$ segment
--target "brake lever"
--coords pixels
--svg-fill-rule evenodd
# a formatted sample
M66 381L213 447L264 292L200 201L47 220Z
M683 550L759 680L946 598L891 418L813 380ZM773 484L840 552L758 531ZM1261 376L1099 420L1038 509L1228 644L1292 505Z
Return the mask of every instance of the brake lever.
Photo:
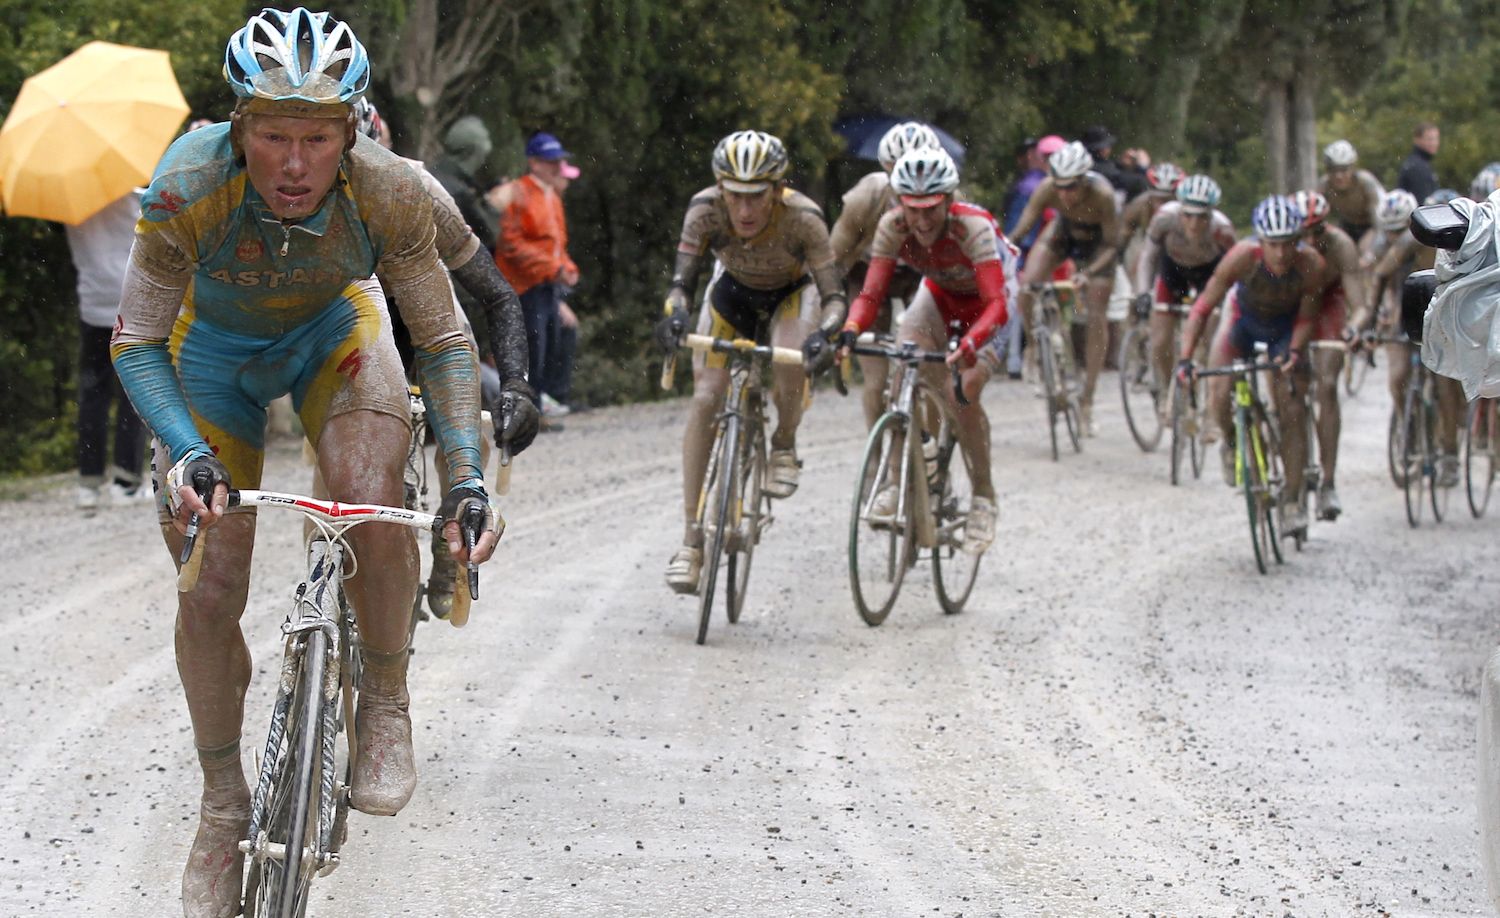
M967 406L971 403L963 391L962 380L962 375L957 363L953 363L951 368L955 398L959 405L963 406Z
M470 598L476 601L479 597L479 573L478 564L472 559L479 532L484 528L485 512L482 508L471 505L462 515L460 522L461 533L469 556L467 575Z
M200 515L192 512L186 529L183 546L179 558L179 565L186 565L191 558L200 530ZM199 470L193 477L192 484L195 490L207 506L212 499L212 475L206 470ZM209 493L205 495L204 490L208 489Z

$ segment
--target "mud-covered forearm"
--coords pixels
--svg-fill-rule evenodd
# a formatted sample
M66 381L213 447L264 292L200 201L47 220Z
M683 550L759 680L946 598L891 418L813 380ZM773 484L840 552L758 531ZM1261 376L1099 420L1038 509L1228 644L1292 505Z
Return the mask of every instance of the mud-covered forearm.
M691 300L698 281L701 259L698 253L688 252L679 249L676 255L671 287L666 305L666 312L679 310L690 311Z
M476 256L452 271L453 276L483 307L491 348L501 380L524 379L528 368L528 352L522 308L515 290L499 271L492 259Z

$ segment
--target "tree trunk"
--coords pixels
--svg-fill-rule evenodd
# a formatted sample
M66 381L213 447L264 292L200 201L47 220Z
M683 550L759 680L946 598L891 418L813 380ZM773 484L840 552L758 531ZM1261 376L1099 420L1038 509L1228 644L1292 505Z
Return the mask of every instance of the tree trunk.
M1290 175L1288 123L1289 103L1289 84L1282 81L1269 81L1264 84L1263 143L1265 151L1268 183L1273 194L1284 194L1288 192Z
M1297 70L1291 85L1292 117L1291 127L1292 137L1289 176L1294 190L1314 188L1316 184L1318 159L1316 128L1316 101L1319 79L1317 64L1310 54L1304 54L1298 61Z

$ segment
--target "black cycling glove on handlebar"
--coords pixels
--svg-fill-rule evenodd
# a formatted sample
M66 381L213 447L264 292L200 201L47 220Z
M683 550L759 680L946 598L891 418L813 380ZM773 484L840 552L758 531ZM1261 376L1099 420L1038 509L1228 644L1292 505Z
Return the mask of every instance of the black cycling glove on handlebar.
M1152 294L1148 292L1139 294L1134 298L1133 305L1135 316L1140 319L1146 319L1150 317L1152 308Z
M210 454L200 456L187 460L181 471L181 482L192 486L204 503L211 507L212 497L217 485L223 483L227 488L232 487L228 470L216 457Z
M534 440L539 430L540 416L536 404L536 396L529 384L521 379L508 379L502 385L498 405L498 410L493 419L496 446L503 447L508 443L511 454L516 455L526 449Z
M457 520L462 527L470 516L467 511L476 506L483 512L478 516L481 525L472 534L476 540L481 533L489 510L489 499L483 488L470 485L463 485L449 489L437 513L445 522Z
M806 370L809 375L818 375L830 369L834 364L836 352L836 346L822 330L814 332L808 336L802 347Z
M673 311L660 320L655 327L655 339L658 346L663 353L669 355L675 352L679 347L687 329L689 319L688 314L685 310L678 309Z

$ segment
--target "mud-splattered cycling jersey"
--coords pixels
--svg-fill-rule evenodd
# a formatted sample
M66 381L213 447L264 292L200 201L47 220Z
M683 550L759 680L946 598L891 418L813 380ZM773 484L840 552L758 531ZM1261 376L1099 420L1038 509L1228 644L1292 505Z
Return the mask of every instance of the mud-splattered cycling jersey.
M946 229L930 248L922 245L907 223L903 210L893 209L881 217L870 252L870 266L863 289L851 309L847 326L861 332L872 324L898 259L923 273L927 284L940 294L937 299L946 321L959 320L967 326L966 336L977 349L1007 318L1006 262L1014 264L1013 244L1003 240L993 216L981 207L957 202L950 206Z
M1050 225L1044 233L1059 258L1073 258L1081 270L1094 275L1109 268L1120 243L1120 223L1119 210L1113 187L1106 178L1094 172L1088 172L1079 181L1082 186L1081 193L1070 205L1064 206L1054 179L1050 176L1042 182L1028 202L1020 220L1007 236L1013 242L1022 241L1048 208L1056 209L1058 216L1055 227Z
M388 407L381 392L360 391L359 377L387 378L386 355L395 355L360 284L376 273L398 299L417 352L417 365L430 417L456 481L480 479L477 370L474 355L458 325L436 248L432 202L417 176L400 159L363 136L344 157L337 182L316 213L292 225L276 219L231 150L227 123L183 135L166 153L144 198L112 351L117 369L134 403L174 458L219 451L196 422L205 421L215 437L238 440L245 453L257 453L264 431L255 429L257 408L288 390L297 402L321 392L319 411L368 406L406 417L403 394ZM197 401L178 371L218 388ZM213 362L232 353L242 363L213 370ZM334 374L343 382L319 381Z
M1328 174L1319 180L1318 189L1329 202L1331 213L1356 242L1375 224L1375 215L1384 191L1378 179L1366 169L1356 169L1348 188L1336 188Z
M897 203L891 188L889 177L883 170L866 175L842 196L843 208L830 234L832 248L842 274L847 274L854 264L867 259L881 217Z
M1181 202L1173 201L1162 205L1147 227L1146 238L1136 269L1135 285L1137 290L1145 292L1151 289L1152 275L1158 275L1162 282L1158 295L1164 294L1171 299L1161 298L1159 302L1180 302L1193 290L1203 289L1223 255L1236 244L1233 225L1227 216L1215 209L1209 215L1208 231L1202 237L1189 234L1182 219L1183 211Z

